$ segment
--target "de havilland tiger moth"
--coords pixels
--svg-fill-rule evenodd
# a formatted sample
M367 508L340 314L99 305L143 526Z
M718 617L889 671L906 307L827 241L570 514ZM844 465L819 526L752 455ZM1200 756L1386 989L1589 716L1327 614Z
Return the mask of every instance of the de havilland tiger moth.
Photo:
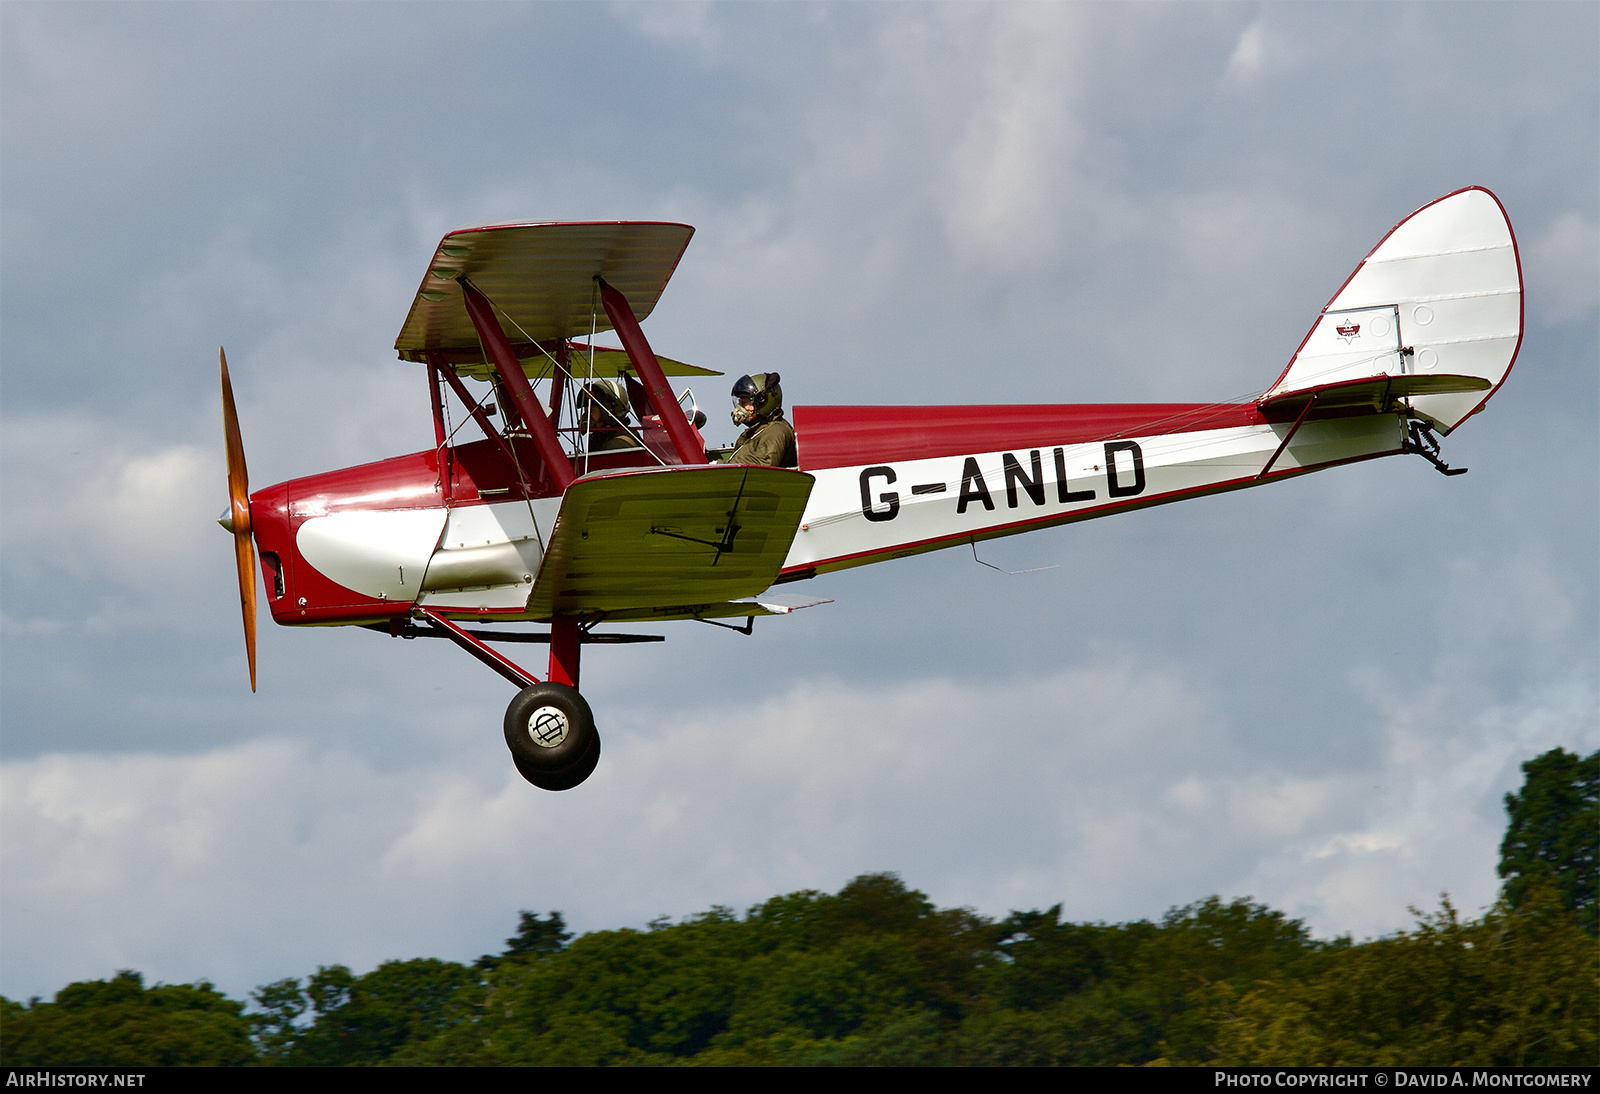
M1275 381L1252 400L1218 404L878 406L798 406L792 409L795 467L729 462L706 450L692 393L676 394L670 379L720 375L656 355L638 324L651 313L694 233L684 224L652 222L516 223L457 229L439 242L394 346L400 358L426 369L435 443L422 451L250 491L225 355L221 362L230 505L221 523L233 533L252 689L255 682L256 556L273 620L287 626L355 625L402 637L446 637L519 688L504 717L504 735L522 777L549 791L576 787L595 769L601 747L590 708L578 690L580 649L589 642L659 641L661 636L616 633L600 625L741 620L747 634L755 619L823 602L777 588L841 569L1280 480L1350 462L1415 452L1449 475L1438 441L1487 404L1517 358L1523 323L1521 267L1509 219L1493 193L1473 186L1431 202L1394 226L1335 293ZM492 647L495 641L549 644L544 681ZM594 404L607 392L612 441L596 444ZM622 346L598 346L594 336L610 331ZM470 419L481 439L458 436Z

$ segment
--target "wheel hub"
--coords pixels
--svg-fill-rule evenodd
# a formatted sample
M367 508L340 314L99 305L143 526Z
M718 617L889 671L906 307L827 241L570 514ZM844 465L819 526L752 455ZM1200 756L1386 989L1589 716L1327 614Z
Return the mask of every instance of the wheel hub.
M528 736L534 744L544 748L555 748L562 744L570 730L570 723L566 714L555 706L543 706L534 711L528 722Z

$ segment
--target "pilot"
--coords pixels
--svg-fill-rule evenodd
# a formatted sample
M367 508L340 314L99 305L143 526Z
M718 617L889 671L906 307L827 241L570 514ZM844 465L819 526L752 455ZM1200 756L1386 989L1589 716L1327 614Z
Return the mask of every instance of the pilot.
M744 375L732 387L734 406L731 419L735 425L747 426L725 462L788 467L796 467L798 463L795 433L789 422L784 418L779 372Z
M590 382L581 388L578 395L579 415L586 415L587 451L596 452L638 448L642 444L626 427L628 416L628 403L625 395L616 382L600 380Z

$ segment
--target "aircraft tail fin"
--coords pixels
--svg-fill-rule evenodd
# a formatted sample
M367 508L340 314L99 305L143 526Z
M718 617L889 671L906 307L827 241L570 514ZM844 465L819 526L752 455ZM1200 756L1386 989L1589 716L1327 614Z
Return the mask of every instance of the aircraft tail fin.
M1315 394L1320 409L1389 411L1398 401L1445 434L1485 404L1508 374L1520 346L1523 322L1521 269L1514 236L1503 207L1489 190L1473 186L1434 201L1397 224L1362 262L1326 306L1283 373L1257 402L1281 413L1301 408Z

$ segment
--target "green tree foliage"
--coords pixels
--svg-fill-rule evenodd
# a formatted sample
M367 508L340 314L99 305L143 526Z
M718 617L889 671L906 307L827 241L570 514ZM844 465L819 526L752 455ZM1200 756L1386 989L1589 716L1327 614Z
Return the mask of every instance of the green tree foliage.
M1065 923L1060 910L1015 912L998 925L963 909L939 909L891 875L866 875L833 894L806 891L773 898L739 916L724 907L651 929L594 932L568 943L559 915L530 915L487 970L427 959L388 962L359 977L340 964L257 988L252 1016L205 984L145 989L137 973L67 987L52 1004L0 1002L6 1063L505 1064L1069 1065L1174 1063L1349 1064L1574 1064L1596 1060L1598 953L1546 876L1533 877L1517 906L1508 898L1480 920L1463 922L1448 903L1409 932L1361 945L1311 940L1302 924L1255 902L1208 898L1149 923Z
M1505 894L1513 907L1521 906L1535 878L1544 877L1552 880L1563 904L1574 912L1579 923L1593 936L1600 927L1600 872L1597 868L1597 853L1600 849L1600 750L1585 757L1557 748L1521 765L1526 777L1520 794L1508 794L1504 800L1510 820L1502 847L1498 875L1506 879Z
M261 987L252 995L262 1010L253 1016L262 1062L325 1066L383 1063L402 1047L437 1035L455 1019L454 998L459 991L478 982L472 971L458 963L421 959L387 962L359 978L343 965L319 967L303 990L294 978ZM316 1015L308 1027L299 1027L295 1020L309 1008Z
M1215 1056L1216 1016L1207 1004L1220 983L1244 988L1264 977L1299 973L1327 951L1347 943L1313 943L1302 924L1264 906L1241 900L1226 903L1215 897L1169 912L1158 925L1145 921L1117 925L1061 923L1059 905L1046 912L1014 912L1000 927L999 947L1010 960L992 971L988 999L953 1036L955 1060L965 1064L1023 1066L1206 1061Z
M991 925L966 910L940 910L893 875L866 875L833 895L807 891L771 899L740 918L720 907L675 925L656 923L650 931L596 931L556 954L509 955L491 972L479 993L458 1000L471 1017L437 1039L403 1054L408 1063L662 1063L666 1062L769 1063L814 1058L831 1062L902 1058L905 1036L940 1030L966 1012L981 988L980 970L994 957ZM902 1033L867 1043L882 1030L898 1025Z
M474 967L483 970L493 970L504 958L556 953L563 949L573 936L566 928L563 916L559 911L552 911L543 919L527 909L520 912L519 928L517 934L506 940L507 948L502 955L485 955L479 958Z
M1161 922L1118 925L1062 923L1059 910L1018 912L998 926L962 908L941 910L891 874L858 877L835 894L805 891L772 898L740 917L721 907L675 925L659 921L649 930L595 932L554 953L507 954L476 987L457 993L456 1016L437 1037L406 1045L390 1062L450 1064L1068 1064L1200 1062L1216 1057L1219 985L1240 996L1265 978L1299 975L1349 943L1314 943L1301 924L1258 904L1214 898L1171 911Z
M1505 899L1481 920L1463 923L1447 899L1434 915L1420 915L1415 930L1332 954L1318 971L1301 979L1273 978L1240 995L1233 985L1219 985L1213 997L1213 1017L1219 1029L1219 1064L1382 1066L1401 1065L1594 1065L1600 1058L1600 950L1578 926L1547 879L1535 877L1515 908Z
M1408 931L1368 943L1312 940L1303 924L1256 902L1213 897L1170 911L1159 920L1115 924L1063 922L1061 907L1015 912L997 924L966 909L940 909L893 874L863 874L833 894L807 890L771 898L740 915L722 906L684 920L573 937L559 912L524 912L504 951L468 966L432 959L387 962L360 977L341 964L259 987L249 1016L206 983L145 989L138 973L68 986L49 1004L0 1001L0 1059L9 1064L263 1063L293 1065L936 1065L1253 1064L1592 1065L1600 1059L1600 950L1593 939L1599 753L1584 759L1558 749L1525 764L1526 785L1506 800L1511 822L1502 851L1503 899L1480 919L1463 921L1447 901Z
M530 953L505 957L477 988L457 997L463 1021L426 1044L414 1046L396 1059L404 1063L596 1065L649 1061L653 1057L692 1054L715 1034L721 1002L740 965L741 949L724 916L709 914L673 928L643 932L627 930L591 933L556 954Z
M269 1063L283 1062L287 1060L302 1032L297 1020L307 1010L308 1000L297 978L289 978L258 987L251 995L259 1009L250 1015L253 1034L262 1061Z
M125 969L109 980L78 982L61 989L52 1003L34 1002L27 1006L0 999L0 1061L9 1066L180 1066L235 1065L250 1062L255 1056L242 1004L226 998L204 980L191 985L158 985L146 989L141 973Z

